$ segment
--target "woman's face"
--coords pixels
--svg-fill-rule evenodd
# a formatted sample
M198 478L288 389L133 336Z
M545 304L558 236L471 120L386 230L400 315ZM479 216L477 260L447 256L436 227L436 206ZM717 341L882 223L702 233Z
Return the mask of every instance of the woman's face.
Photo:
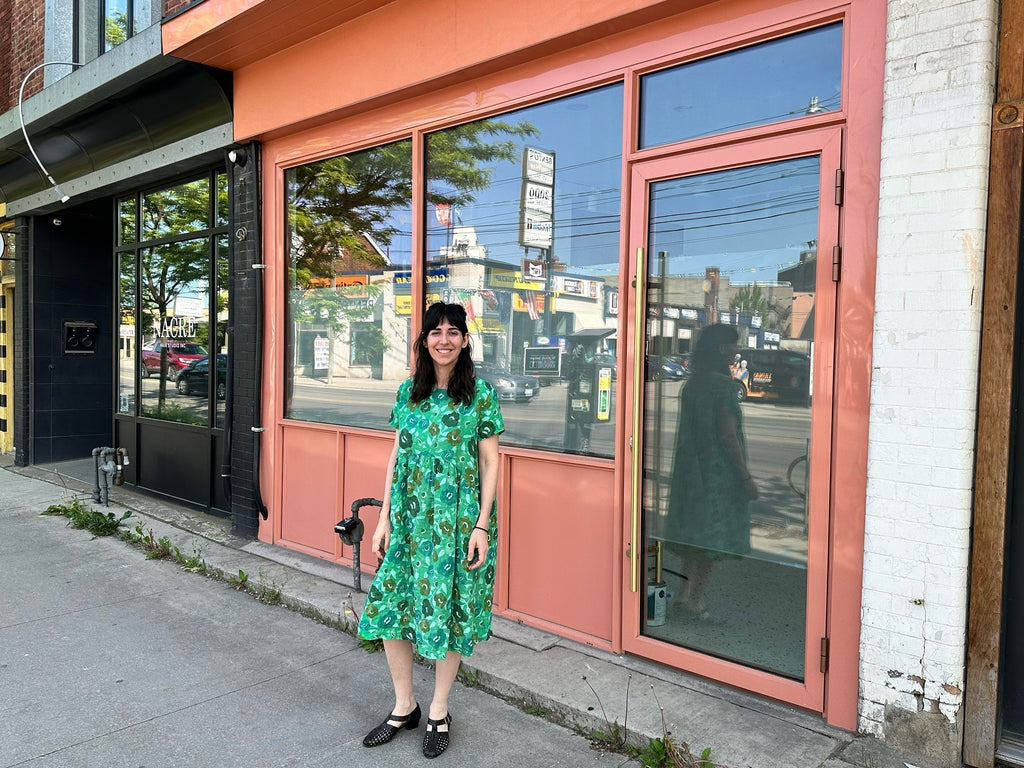
M462 334L457 327L451 325L447 319L442 319L441 324L429 332L425 344L429 354L435 365L443 368L452 366L456 363L462 349L468 345L468 336Z

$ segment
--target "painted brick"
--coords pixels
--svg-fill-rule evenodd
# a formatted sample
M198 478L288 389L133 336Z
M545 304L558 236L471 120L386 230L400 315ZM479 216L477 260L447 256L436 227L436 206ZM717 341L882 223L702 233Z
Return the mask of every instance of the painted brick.
M967 571L972 480L990 110L992 101L996 10L995 0L948 2L944 0L894 0L888 4L886 83L884 93L876 305L863 587L860 729L885 736L886 706L915 712L935 706L952 721L958 717L963 697L945 690L942 684L963 680ZM935 703L921 702L914 691Z

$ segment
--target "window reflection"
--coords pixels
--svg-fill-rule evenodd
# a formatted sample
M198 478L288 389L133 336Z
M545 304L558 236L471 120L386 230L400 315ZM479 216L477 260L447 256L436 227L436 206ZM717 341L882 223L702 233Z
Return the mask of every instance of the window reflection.
M135 318L136 296L136 264L133 251L119 254L119 299L118 380L118 413L135 415L135 385L134 364L136 348L136 325Z
M187 383L181 390L176 386L179 376L194 363L204 360L209 353L209 239L203 238L143 249L140 253L141 300L141 327L144 340L140 350L140 408L143 416L204 426L209 423L207 403L178 397L192 394Z
M386 429L398 385L409 375L409 335L410 331L412 144L407 140L302 166L286 171L289 270L288 321L288 394L285 415L289 418Z
M142 197L141 238L144 241L204 230L211 227L210 198L210 178L204 177L169 188L153 192Z
M441 299L462 303L467 311L479 376L494 385L506 407L503 443L602 456L613 455L616 369L621 155L622 87L614 85L430 134L427 140L427 303Z
M641 80L640 147L644 148L840 109L843 24L836 23L756 45L695 61L644 76Z
M220 170L183 183L117 201L120 329L118 380L118 413L160 419L201 426L224 427L224 407L227 386L229 242L227 232L227 175ZM215 200L209 195L212 184L218 190ZM136 232L144 241L136 243ZM211 402L216 405L211 419Z

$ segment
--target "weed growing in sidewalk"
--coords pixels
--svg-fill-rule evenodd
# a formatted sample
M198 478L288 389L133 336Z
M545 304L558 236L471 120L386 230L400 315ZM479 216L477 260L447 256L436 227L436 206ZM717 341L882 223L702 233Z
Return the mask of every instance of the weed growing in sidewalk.
M241 569L239 569L237 576L228 576L227 579L228 583L235 589L239 591L244 591L248 589L248 582L249 576Z
M78 529L86 529L96 537L115 535L123 521L133 515L130 510L125 511L119 518L112 512L104 513L86 506L77 498L72 498L63 503L51 505L41 514L48 516L65 516L69 518L68 525Z
M639 761L644 768L728 768L724 765L710 760L711 748L705 748L697 757L693 754L689 745L685 742L677 742L667 729L664 713L653 684L651 688L660 710L662 726L662 736L649 739L648 743L638 748L627 743L628 733L626 724L628 719L629 689L632 675L628 675L626 684L624 720L621 729L617 720L610 722L600 697L585 675L582 679L590 688L597 701L608 729L607 733L595 729L590 736L595 742L610 750L626 754Z
M248 591L258 600L269 605L277 605L281 603L281 589L272 579L268 579L262 570L259 572L260 582L256 585L250 587Z
M196 546L193 541L193 555L186 555L176 546L173 547L173 558L180 563L185 570L191 573L196 573L205 574L208 570L205 562L201 556L201 549Z

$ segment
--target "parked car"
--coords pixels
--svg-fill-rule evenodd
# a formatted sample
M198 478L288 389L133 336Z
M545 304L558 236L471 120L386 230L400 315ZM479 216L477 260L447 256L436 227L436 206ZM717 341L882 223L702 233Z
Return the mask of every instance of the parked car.
M740 351L741 364L733 366L733 375L736 379L738 400L759 399L806 405L810 403L810 383L811 361L809 355L790 350L772 349L744 349ZM741 366L744 360L747 366Z
M144 379L152 373L159 373L161 368L161 358L165 344L167 357L166 363L168 379L175 380L179 372L194 361L204 358L207 354L207 350L199 343L184 341L163 341L158 339L142 346L140 372Z
M477 376L492 385L497 393L500 400L510 400L516 402L530 402L539 394L540 384L538 377L513 374L505 368L494 363L482 362L475 362L475 368Z
M176 387L178 392L184 395L208 395L209 389L209 360L208 356L193 361L179 372L176 379ZM225 399L226 387L227 354L217 354L217 371L216 396L219 401Z
M683 365L672 361L666 357L661 357L657 355L648 355L646 363L646 378L649 380L655 380L659 379L675 381L683 379L688 375L686 370Z

